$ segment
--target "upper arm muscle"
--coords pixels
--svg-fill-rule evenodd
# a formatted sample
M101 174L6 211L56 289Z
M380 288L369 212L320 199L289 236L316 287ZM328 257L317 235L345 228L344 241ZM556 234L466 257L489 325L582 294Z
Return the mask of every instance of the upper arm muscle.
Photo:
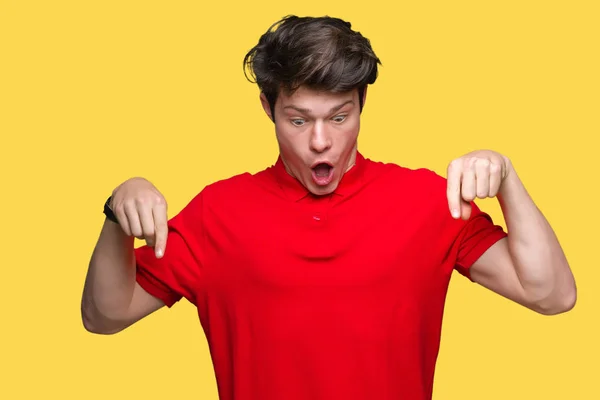
M517 274L509 251L507 238L503 238L490 247L470 268L470 276L473 281L506 298L524 306L529 307L525 293Z

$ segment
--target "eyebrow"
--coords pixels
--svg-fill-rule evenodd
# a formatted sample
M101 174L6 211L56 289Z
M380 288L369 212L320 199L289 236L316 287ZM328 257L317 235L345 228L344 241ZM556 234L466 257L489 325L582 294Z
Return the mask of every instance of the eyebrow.
M329 110L329 113L333 113L339 110L343 107L348 104L354 104L354 100L347 100L345 102L333 107ZM292 109L306 114L310 114L312 110L305 108L300 108L293 105L289 105L284 107L284 111L286 109Z

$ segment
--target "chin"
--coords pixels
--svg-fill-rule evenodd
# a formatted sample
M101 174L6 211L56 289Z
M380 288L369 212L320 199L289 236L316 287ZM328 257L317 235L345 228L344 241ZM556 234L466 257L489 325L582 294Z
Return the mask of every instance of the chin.
M311 183L311 184L307 186L308 189L313 195L318 196L324 196L328 195L332 193L337 189L338 183L337 181L334 181L329 184L325 186L321 186L317 185L312 182Z

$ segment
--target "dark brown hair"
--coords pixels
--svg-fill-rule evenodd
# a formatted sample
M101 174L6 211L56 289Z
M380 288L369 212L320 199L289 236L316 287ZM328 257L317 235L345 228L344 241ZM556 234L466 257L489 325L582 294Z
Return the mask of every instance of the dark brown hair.
M358 89L361 111L364 90L367 85L375 83L378 73L378 66L381 62L372 49L369 40L350 28L351 24L341 19L326 16L322 17L300 17L292 15L285 17L271 26L260 38L258 44L247 53L244 59L244 72L248 80L257 84L268 100L274 120L274 108L280 89L292 94L300 85L319 90L337 92L344 92ZM248 76L248 69L253 79Z

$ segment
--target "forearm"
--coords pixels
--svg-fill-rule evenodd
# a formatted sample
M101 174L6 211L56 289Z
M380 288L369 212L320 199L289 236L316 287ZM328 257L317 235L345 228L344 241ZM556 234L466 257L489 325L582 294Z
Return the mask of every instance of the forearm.
M112 321L116 322L125 317L132 299L135 286L135 269L134 238L126 235L119 225L107 220L103 227L91 258L85 283L82 300L82 313L84 319L94 324L110 325Z
M551 226L535 204L513 168L509 166L509 171L498 195L498 199L507 225L509 250L517 276L529 301L544 309L550 310L569 308L575 300L576 292L574 279L565 255L557 238Z

